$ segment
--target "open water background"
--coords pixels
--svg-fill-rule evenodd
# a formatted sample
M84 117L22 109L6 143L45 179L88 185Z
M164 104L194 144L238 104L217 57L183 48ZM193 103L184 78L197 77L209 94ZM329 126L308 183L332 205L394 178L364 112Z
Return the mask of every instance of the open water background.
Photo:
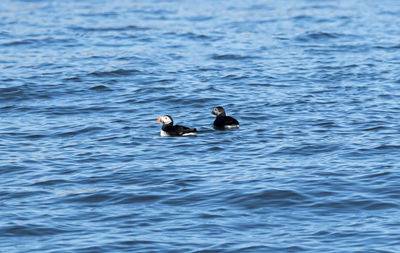
M21 1L1 0L0 8L0 252L400 252L400 2L395 0L289 1L93 1ZM159 138L160 126L154 120L164 114L172 115L176 123L199 128L197 137ZM219 104L242 123L240 129L228 131L213 131L211 109Z

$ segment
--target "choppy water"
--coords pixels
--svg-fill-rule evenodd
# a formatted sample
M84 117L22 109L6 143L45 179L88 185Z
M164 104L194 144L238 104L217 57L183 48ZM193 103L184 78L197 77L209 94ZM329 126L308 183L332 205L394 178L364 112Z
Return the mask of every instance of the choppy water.
M160 1L17 1L5 0L0 2L0 252L400 252L400 3L396 1ZM164 114L172 115L176 123L197 128L200 132L197 137L159 138L160 126L154 120ZM211 109L219 104L242 123L240 129L228 131L213 131Z

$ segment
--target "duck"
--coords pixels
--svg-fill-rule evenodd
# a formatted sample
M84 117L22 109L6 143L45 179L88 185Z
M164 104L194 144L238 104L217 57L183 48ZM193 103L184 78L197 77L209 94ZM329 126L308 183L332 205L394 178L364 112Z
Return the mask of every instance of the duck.
M213 109L211 113L217 116L214 122L213 123L214 128L219 130L226 129L239 128L239 123L235 118L228 116L226 116L226 113L223 107L219 106L214 108Z
M155 121L161 124L163 124L160 134L160 136L164 137L169 136L183 136L196 135L197 130L195 129L197 128L191 128L179 125L173 125L173 120L171 116L169 115L165 115L160 117Z

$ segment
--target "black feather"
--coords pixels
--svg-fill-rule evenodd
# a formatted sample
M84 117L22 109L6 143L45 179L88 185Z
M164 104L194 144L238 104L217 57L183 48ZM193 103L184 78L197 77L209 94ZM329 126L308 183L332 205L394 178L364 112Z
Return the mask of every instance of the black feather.
M235 119L233 117L227 116L217 116L213 124L215 128L219 129L223 129L226 127L224 126L235 125L239 125L239 122Z
M184 127L186 126L167 124L169 125L163 125L162 130L166 132L168 135L173 136L182 136L183 134L197 132L196 128L192 128Z

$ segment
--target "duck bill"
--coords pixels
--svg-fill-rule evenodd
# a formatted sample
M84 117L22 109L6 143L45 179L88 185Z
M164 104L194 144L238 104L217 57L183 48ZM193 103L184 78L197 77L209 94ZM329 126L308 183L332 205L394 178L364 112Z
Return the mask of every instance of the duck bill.
M157 122L161 124L162 123L161 118L160 116L156 121Z

